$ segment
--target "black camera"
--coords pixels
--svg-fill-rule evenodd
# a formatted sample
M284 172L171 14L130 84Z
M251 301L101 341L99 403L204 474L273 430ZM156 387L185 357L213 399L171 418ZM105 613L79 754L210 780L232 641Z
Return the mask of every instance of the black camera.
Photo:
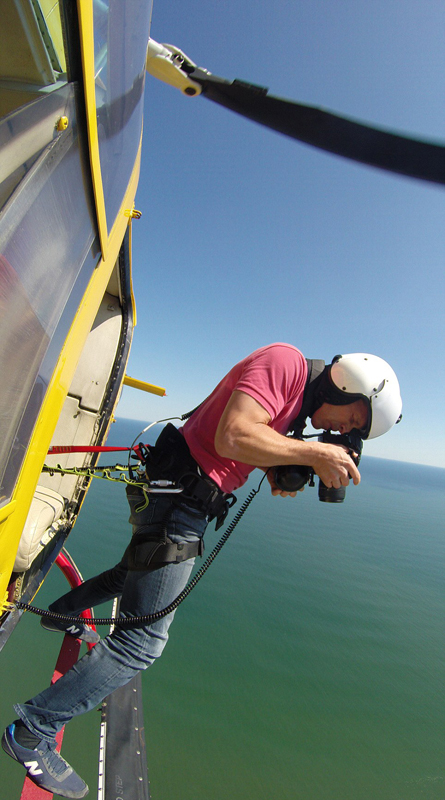
M292 492L300 490L306 483L314 487L314 472L311 467L298 465L282 465L274 468L274 480L277 487L283 491ZM362 452L363 442L358 432L352 431L347 434L337 434L326 431L317 438L320 442L338 445L346 447L350 456L354 462L358 466ZM344 501L346 491L346 487L334 488L328 488L320 479L318 491L319 500L323 502L339 503ZM300 435L293 438L305 439Z

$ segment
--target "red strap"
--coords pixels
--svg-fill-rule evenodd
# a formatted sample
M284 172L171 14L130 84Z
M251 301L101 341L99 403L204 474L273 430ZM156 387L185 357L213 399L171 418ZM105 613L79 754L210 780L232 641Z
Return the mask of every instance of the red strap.
M129 451L130 447L117 447L95 446L76 446L72 445L66 446L59 445L61 446L51 446L48 451L48 455L70 453L93 453L102 452L125 451Z

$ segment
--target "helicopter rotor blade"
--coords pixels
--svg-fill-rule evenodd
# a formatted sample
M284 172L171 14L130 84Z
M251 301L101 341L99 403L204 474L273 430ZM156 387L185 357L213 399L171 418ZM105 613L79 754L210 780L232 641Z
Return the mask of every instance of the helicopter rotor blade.
M424 141L370 126L319 108L282 99L269 95L267 89L237 80L230 82L198 68L188 70L189 78L201 85L201 92L204 97L256 122L304 143L367 165L426 181L445 184L445 147L436 143Z

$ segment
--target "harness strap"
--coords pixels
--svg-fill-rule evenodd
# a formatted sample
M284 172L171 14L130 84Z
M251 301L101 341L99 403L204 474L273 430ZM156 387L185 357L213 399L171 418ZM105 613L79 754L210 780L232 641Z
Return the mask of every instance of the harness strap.
M202 539L198 541L187 543L174 543L167 535L166 542L156 538L147 537L146 533L143 532L138 534L134 534L126 552L128 560L128 568L132 571L141 571L152 570L161 565L168 563L178 563L203 554L204 546Z
M308 369L306 383L303 396L302 406L298 415L293 421L289 427L289 431L298 439L306 425L307 417L311 416L315 409L315 401L314 394L318 391L320 380L318 380L323 373L325 368L325 362L321 360L310 359L306 359Z
M224 493L216 483L203 472L191 454L185 438L175 426L169 423L161 432L155 446L150 448L146 464L146 472L149 480L168 479L183 487L183 492L176 497L172 497L172 502L179 503L184 502L204 512L211 520L216 518L216 531L223 523L229 510L237 500L233 494Z

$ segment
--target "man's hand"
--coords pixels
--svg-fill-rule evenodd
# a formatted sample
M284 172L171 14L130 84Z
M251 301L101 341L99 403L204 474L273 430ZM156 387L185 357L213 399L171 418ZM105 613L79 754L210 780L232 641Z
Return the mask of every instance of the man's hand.
M318 443L321 448L313 461L312 465L315 471L327 488L337 488L348 485L351 477L355 486L360 483L360 474L358 469L348 452L347 448L342 445L336 445L325 443Z

